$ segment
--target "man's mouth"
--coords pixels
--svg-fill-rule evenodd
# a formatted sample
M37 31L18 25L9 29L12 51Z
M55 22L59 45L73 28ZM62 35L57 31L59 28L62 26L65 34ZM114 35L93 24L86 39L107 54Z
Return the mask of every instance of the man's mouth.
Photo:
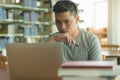
M60 33L66 33L68 31L60 31Z

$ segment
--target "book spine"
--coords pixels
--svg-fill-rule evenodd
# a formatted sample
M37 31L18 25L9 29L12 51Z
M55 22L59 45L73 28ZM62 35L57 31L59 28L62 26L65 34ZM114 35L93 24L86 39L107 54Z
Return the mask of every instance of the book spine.
M12 10L8 10L8 19L13 19L14 17L12 16L14 16L12 12Z
M3 10L0 6L0 19L3 19Z
M5 49L6 47L6 43L8 43L8 38L4 37L0 37L0 49Z
M14 35L15 33L15 25L13 24L9 24L8 27L8 35Z
M25 26L24 29L24 35L26 36L30 36L30 30L31 32L30 27Z
M75 76L72 76L68 77L63 77L62 80L108 80L107 76L106 78L104 77L81 77ZM109 80L112 80L112 78L110 79L109 77Z

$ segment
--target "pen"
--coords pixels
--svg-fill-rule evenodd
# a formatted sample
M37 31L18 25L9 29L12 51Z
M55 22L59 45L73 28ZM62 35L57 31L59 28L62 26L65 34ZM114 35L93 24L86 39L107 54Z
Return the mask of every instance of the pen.
M76 43L75 42L75 46L79 47L80 46Z

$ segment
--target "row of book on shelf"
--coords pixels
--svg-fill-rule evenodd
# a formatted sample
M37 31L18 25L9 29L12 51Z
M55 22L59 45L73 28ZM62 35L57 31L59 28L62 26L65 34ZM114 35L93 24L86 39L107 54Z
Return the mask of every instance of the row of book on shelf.
M40 22L38 21L43 19L39 19L39 17L43 18L43 15L40 16L40 14L34 11L25 11L21 14L20 15L21 11L18 9L8 9L0 7L0 20L8 19L13 20L20 20L30 23L28 22L32 22L32 23L28 25L27 23L25 26L25 24L21 26L24 28L24 32L25 36L32 36L38 34L40 30L38 29L42 27L41 26L40 24L36 24L35 26L34 22ZM37 0L23 0L23 6L27 7L31 7L32 8L37 7ZM7 25L9 26L7 27L11 27L11 29L9 28L10 30L9 29L10 32L8 33L12 33L15 31L12 31L12 27L12 25L13 27L15 23L11 24ZM20 17L23 16L23 18Z
M0 20L8 19L11 20L20 20L27 21L31 21L33 22L38 21L38 14L34 11L26 11L22 12L21 10L17 9L13 8L15 9L10 8L12 9L3 8L5 7L0 7ZM21 33L25 35L23 36L32 36L39 35L40 33L40 25L24 25L22 26L23 28L23 33ZM14 22L13 24L9 24L7 25L1 24L0 27L1 27L0 34L4 34L8 35L12 34L11 35L17 34L16 32L20 30L15 28L20 26L22 25L20 24L16 25ZM4 49L6 44L7 43L14 42L14 41L18 42L23 41L27 41L22 39L24 38L21 37L17 38L19 37L14 37L8 36L7 38L3 36L4 37L0 37L0 49ZM37 0L21 0L19 1L23 3L22 6L27 7L28 7L32 8L37 7ZM6 4L15 5L11 3L16 2L18 1L15 0L0 0L0 4L4 4L4 5ZM6 27L6 31L5 28L4 31L2 27Z
M14 8L13 10L12 8L10 9L4 7L0 7L0 19L16 19L16 18L20 19L18 17L20 16L20 12L22 16L22 11L16 8L17 9ZM24 19L22 20L29 21L38 21L38 14L34 11L24 11L23 14L24 18L23 16ZM23 6L26 7L33 8L37 8L37 0L23 0ZM11 3L11 5L12 5L12 4ZM15 18L15 16L16 16L16 17Z
M27 10L21 9L22 7L26 8L24 7L31 9L38 8L36 9L41 8L45 5L43 5L43 3L47 4L45 6L52 7L50 6L52 5L48 6L48 4L52 4L51 3L51 0L38 0L40 1L36 0L0 0L0 47L1 45L0 49L3 48L5 48L6 43L14 42L14 41L18 42L25 41L25 42L27 41L25 37L28 36L34 36L42 34L43 30L44 31L42 27L44 26L38 22L42 22L46 21L44 22L49 22L51 18L51 13L49 16L49 12L47 13L46 11L46 13L39 11L31 10ZM13 6L14 5L21 6L21 8L16 8L16 6L12 8L6 7L6 5L11 6L9 5ZM18 34L20 34L18 33L23 34L22 37L16 36L13 35ZM3 34L4 34L8 35L7 38L2 35ZM8 36L10 35L14 36L14 37ZM40 24L35 24L38 23ZM31 39L33 40L32 37ZM38 3L39 1L39 5ZM50 15L50 19L49 17ZM10 22L12 23L9 23Z
M6 44L9 43L11 43L13 40L13 38L9 37L0 37L0 49L5 49L6 48Z
M18 1L16 0L0 0L0 3L3 4L13 4L11 3Z
M35 1L36 2L37 0L0 0L0 2L1 4L13 4L13 3L23 3L23 2L27 2L28 4L29 2L34 2ZM36 3L33 3L33 5ZM27 1L28 1L28 2Z
M24 43L22 42L27 43L37 43L41 42L46 38L44 37L27 37L18 36L14 37L0 37L0 49L6 49L6 44L9 43L19 43L17 42L21 43L20 42Z

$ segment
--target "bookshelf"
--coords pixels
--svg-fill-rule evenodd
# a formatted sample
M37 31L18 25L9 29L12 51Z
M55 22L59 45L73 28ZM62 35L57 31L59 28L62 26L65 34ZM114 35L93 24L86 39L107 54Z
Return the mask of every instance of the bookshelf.
M0 49L5 49L5 47L6 43L23 42L31 43L34 42L40 42L42 38L46 37L47 35L48 34L52 32L52 26L54 23L53 24L52 2L51 0L0 0L0 47L1 45Z

